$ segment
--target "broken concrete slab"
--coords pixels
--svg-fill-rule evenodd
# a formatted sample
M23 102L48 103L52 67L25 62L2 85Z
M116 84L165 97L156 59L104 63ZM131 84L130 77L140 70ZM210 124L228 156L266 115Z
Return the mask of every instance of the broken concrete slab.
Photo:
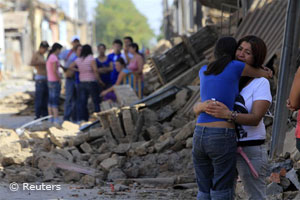
M146 130L150 138L150 139L155 140L156 140L161 136L162 132L161 133L162 128L160 123L155 123L150 126L151 127L146 128Z
M151 140L146 142L145 142L141 145L135 149L135 153L140 156L145 155L148 153L148 148L153 145L154 145L154 144L153 140Z
M176 111L171 105L165 105L167 106L163 106L160 110L159 108L158 115L158 119L161 123L162 122L170 118Z
M267 186L267 190L266 193L268 196L271 195L275 195L279 194L283 192L283 188L276 183L274 182L273 182Z
M116 109L115 108L113 113L112 111L112 113L108 115L109 125L112 131L113 136L119 141L121 139L125 137L121 123L120 118L120 110Z
M17 153L12 153L4 155L2 159L2 165L4 166L13 165L11 164L16 164L20 165L25 163L25 161L31 158L32 158L33 154L31 151L31 149L27 148L28 149L24 148L26 149L21 149L23 150Z
M122 113L123 123L126 135L126 136L130 142L134 142L137 138L135 135L135 127L133 119L131 115L131 111L129 107L125 108L122 108Z
M150 109L146 108L147 109L143 109L142 111L144 118L145 125L148 127L152 125L153 124L158 121L158 116L156 112Z
M96 172L96 170L92 168L84 166L79 165L68 161L58 160L60 159L56 159L52 160L53 165L56 167L70 171L76 172L93 176L95 176ZM88 166L88 161L87 164Z
M192 136L194 131L196 122L194 121L192 121L190 122L183 127L180 131L175 137L175 140L178 141L186 140L187 138Z
M175 127L175 129L181 128L184 127L188 122L189 124L189 120L188 120L185 118L181 116L176 116L172 118L171 123L170 121L171 126Z
M63 177L64 181L68 182L73 181L77 182L78 181L80 180L83 175L82 174L78 172L65 170L63 173Z
M60 149L56 148L52 151L59 154L65 158L67 160L72 162L74 158L73 157L71 153L67 150L65 149Z
M158 143L157 143L154 145L156 152L160 153L161 152L170 147L175 143L175 140L171 137L169 137L169 138L162 142Z
M85 142L84 143L80 145L81 150L86 153L92 153L93 151L93 150L89 144Z
M120 169L118 168L114 168L110 170L108 174L107 179L109 181L113 181L119 179L125 179L127 178L126 174Z
M61 148L63 148L67 143L70 138L75 137L77 136L76 132L72 131L65 130L59 129L55 127L52 127L49 129L50 133L50 139L53 143Z
M186 148L192 148L193 144L193 137L191 137L187 139L186 142Z
M84 175L80 180L81 184L82 184L88 187L94 187L96 182L96 181L95 177L88 175Z
M300 189L300 184L298 178L298 176L296 172L298 172L293 168L286 174L286 178L288 178L295 186L299 191Z
M179 91L176 95L175 101L172 103L172 107L176 110L178 110L184 106L188 100L190 96L191 91L187 90L189 89L184 88L183 89Z
M119 163L118 159L116 158L108 158L104 160L100 163L100 165L104 170L108 171L113 167L117 166Z
M78 124L73 123L69 121L64 121L62 125L62 128L66 130L74 132L78 132L80 127Z
M123 85L114 85L113 89L115 94L117 98L118 103L122 106L128 106L139 100L139 99L136 94L136 93L130 85L126 85L127 84Z
M124 154L129 151L130 147L131 149L131 144L129 143L124 143L120 144L112 150L114 151L112 152L119 154Z
M30 132L29 134L31 138L36 139L43 139L47 137L49 133L47 132L49 131L38 131L34 132Z

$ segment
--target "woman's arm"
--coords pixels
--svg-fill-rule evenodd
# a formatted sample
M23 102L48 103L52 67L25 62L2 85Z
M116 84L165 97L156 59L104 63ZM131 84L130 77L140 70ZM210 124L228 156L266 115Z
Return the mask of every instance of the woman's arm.
M134 73L137 74L141 74L143 72L143 68L144 62L142 56L138 56L137 60L138 68L138 70Z
M97 80L101 86L105 86L105 84L101 79L99 75L95 60L93 59L91 63L91 66L94 74Z
M296 110L300 108L300 66L299 66L297 71L294 77L294 79L291 88L289 96L289 104L288 104L291 108Z
M263 77L268 78L268 79L273 77L272 69L271 71L268 67L266 70L259 68L255 68L247 64L245 64L244 71L243 69L242 76L247 76L257 78Z
M52 66L53 72L57 80L61 83L61 81L60 77L58 73L58 69L59 65L58 67L56 62L53 62L52 64L53 68Z
M270 105L270 102L266 100L257 100L253 102L253 103L251 112L247 114L242 113L238 113L236 117L235 122L239 124L251 126L257 126L267 111ZM231 119L232 111L229 110L227 106L220 102L216 102L216 104L209 104L206 109L205 112L217 118L230 119Z
M78 71L78 69L76 69L76 65L77 65L75 61L70 64L68 69L75 71Z
M113 91L113 87L116 85L120 85L122 83L124 75L125 76L127 75L122 71L121 71L118 76L117 80L115 84L109 88L101 92L100 96L102 96L102 97L106 95L108 93L112 91Z

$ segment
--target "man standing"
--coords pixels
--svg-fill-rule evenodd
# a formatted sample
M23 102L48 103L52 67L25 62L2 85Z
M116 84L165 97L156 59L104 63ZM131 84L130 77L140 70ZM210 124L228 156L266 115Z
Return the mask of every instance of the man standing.
M65 85L65 93L64 114L64 120L70 121L72 117L72 122L77 122L78 120L78 115L76 112L76 90L75 79L75 75L70 75L67 73L65 73L66 80ZM77 36L73 36L72 41L71 39L72 49L66 50L62 52L59 56L60 59L64 60L64 69L67 70L76 57L76 50L75 52L76 46L80 45L79 37Z
M43 117L48 115L48 111L47 107L48 103L48 93L47 78L46 65L46 61L44 57L44 54L48 51L49 45L46 41L42 41L40 45L39 50L35 53L33 54L30 65L35 67L36 71L36 73L34 77L35 81L35 115L36 119Z
M113 53L112 53L108 55L108 59L110 63L110 66L108 70L111 71L111 83L112 85L116 83L118 76L119 72L117 71L115 67L115 63L121 56L121 52L123 44L121 40L119 39L115 39L113 43Z

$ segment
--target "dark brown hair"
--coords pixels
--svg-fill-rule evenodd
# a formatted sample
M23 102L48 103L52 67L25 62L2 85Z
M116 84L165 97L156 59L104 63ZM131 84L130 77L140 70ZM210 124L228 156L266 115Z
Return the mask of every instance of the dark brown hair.
M253 58L253 63L250 65L256 68L260 68L263 64L265 60L267 52L267 48L265 43L263 40L256 36L252 35L249 35L242 38L238 41L238 47L243 43L241 42L246 42L250 44L252 52ZM241 77L239 84L239 89L240 91L246 86L249 81L250 80L254 78L246 77Z
M267 52L267 48L266 45L263 40L258 37L253 35L249 35L242 38L238 41L238 47L244 42L250 43L253 57L253 62L251 65L256 68L258 68L262 66L266 57Z

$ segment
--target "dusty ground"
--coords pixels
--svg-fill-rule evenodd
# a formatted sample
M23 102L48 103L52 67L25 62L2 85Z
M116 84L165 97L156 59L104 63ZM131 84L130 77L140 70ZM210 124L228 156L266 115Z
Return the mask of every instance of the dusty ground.
M196 191L195 189L187 190L160 189L152 188L144 188L132 189L127 191L117 192L111 192L111 187L96 187L92 189L86 189L79 185L66 184L54 183L45 183L48 184L60 184L62 190L56 191L22 191L20 188L18 191L14 192L9 189L9 184L1 182L0 185L0 200L11 200L9 199L18 200L39 200L43 199L52 200L80 200L109 199L116 199L120 200L127 199L147 199L151 200L168 199L195 199Z

